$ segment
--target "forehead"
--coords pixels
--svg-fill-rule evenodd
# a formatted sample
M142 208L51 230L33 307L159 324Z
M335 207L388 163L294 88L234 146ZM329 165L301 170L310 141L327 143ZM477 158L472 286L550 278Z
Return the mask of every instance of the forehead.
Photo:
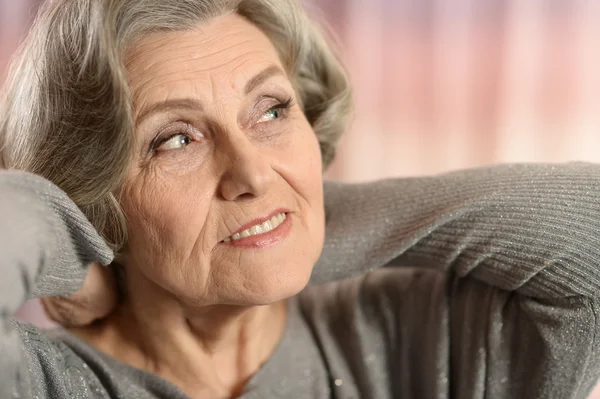
M274 65L282 67L277 51L267 36L251 22L235 13L217 17L190 30L178 32L157 33L137 41L131 46L126 55L126 66L129 84L132 91L134 106L139 101L146 101L148 97L163 96L169 92L192 89L200 93L207 90L212 92L217 84L220 90L242 91L248 79L265 68Z

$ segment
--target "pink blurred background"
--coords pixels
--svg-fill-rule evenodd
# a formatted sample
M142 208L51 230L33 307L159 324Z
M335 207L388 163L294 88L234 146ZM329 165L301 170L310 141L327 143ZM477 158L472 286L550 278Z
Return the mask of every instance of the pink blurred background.
M454 169L500 162L542 162L575 160L600 161L600 1L502 0L305 0L314 15L328 22L338 39L356 91L356 116L354 124L343 141L336 161L327 174L329 178L357 181L393 176L436 173ZM41 0L0 0L0 83L3 79L8 59L24 36ZM36 303L30 303L19 312L22 317L42 323ZM591 397L600 399L600 388Z

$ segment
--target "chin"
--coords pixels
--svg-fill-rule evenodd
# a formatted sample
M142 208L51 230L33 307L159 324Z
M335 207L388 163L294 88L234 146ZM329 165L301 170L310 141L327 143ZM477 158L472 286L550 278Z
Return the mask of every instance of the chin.
M295 296L307 286L314 266L317 262L323 249L324 229L315 227L311 229L313 224L300 222L294 218L288 235L282 240L264 248L248 248L229 246L225 246L221 248L222 257L214 264L213 284L219 290L217 298L227 303L244 306L267 305Z
M309 270L296 270L286 273L281 271L278 273L258 278L244 290L245 301L247 305L269 305L294 296L303 290L308 284L312 270L312 266Z

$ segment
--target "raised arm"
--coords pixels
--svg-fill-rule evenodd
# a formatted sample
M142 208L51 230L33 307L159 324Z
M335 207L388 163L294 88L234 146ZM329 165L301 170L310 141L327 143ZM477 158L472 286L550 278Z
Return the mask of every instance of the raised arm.
M83 283L90 263L95 261L107 264L111 262L113 254L73 202L58 188L43 178L22 172L10 171L0 171L0 275L0 324L0 398L13 397L16 392L23 398L30 398L37 382L30 379L25 348L13 324L12 315L25 300L31 297L71 294L79 289Z
M600 354L598 313L600 297L600 165L574 163L562 165L507 165L456 172L432 177L388 180L365 184L327 184L326 189L327 232L324 252L313 273L314 282L339 279L365 273L377 267L391 266L360 280L360 303L369 303L368 311L350 314L369 319L395 317L394 322L384 321L394 347L390 352L404 361L399 369L410 369L406 383L397 385L419 397L426 390L432 397L448 391L455 398L586 398L600 375ZM345 336L361 328L343 327L344 342L355 342ZM445 383L438 384L440 375L445 376Z
M600 280L600 165L572 163L560 165L523 164L498 166L461 171L432 177L393 179L364 184L327 183L325 189L327 226L324 252L313 274L313 283L354 276L384 265L420 265L453 271L459 276L471 276L493 286L535 297L557 297L579 295L599 295Z

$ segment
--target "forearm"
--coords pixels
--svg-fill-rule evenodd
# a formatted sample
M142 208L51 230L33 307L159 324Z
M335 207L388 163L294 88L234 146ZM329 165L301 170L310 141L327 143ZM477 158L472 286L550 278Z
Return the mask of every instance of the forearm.
M329 280L365 272L372 268L382 266L393 260L396 265L425 265L456 273L460 276L469 275L505 290L520 290L523 294L544 297L579 295L594 295L600 285L600 270L596 265L600 256L600 166L579 163L562 165L507 165L463 171L432 177L387 180L370 184L326 186L327 237L323 255L313 274L313 281Z
M0 353L1 380L0 397L18 392L24 397L28 397L28 377L24 349L18 335L12 327L12 315L25 300L33 296L64 295L74 292L81 287L90 263L94 261L109 263L112 258L112 253L79 210L60 189L42 178L20 172L0 172L0 275Z
M10 297L12 311L29 296L66 295L78 290L84 280L87 269L91 263L95 261L105 264L111 263L113 255L111 251L78 208L59 188L41 177L21 172L0 172L0 262L0 269L6 278L2 280L2 298Z

